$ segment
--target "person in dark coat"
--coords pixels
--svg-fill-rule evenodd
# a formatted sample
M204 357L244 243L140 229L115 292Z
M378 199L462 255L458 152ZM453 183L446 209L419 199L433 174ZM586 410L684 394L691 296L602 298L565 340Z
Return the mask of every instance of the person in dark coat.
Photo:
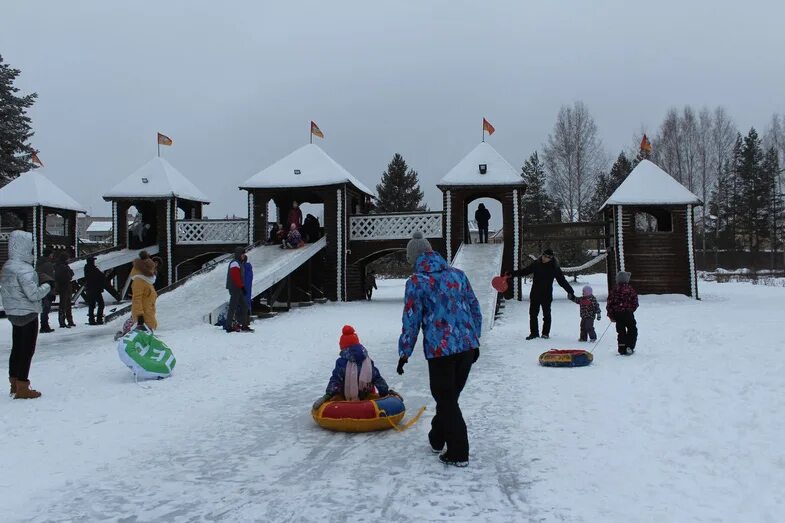
M311 214L307 214L303 223L301 232L303 239L306 243L314 243L319 239L320 235L320 227L319 222L317 218Z
M281 229L281 224L277 223L274 223L271 228L269 234L267 243L271 245L276 244L280 244L281 240L279 237L279 233Z
M88 306L88 323L91 325L102 325L104 322L103 317L105 305L103 294L107 282L104 273L95 264L96 260L94 256L87 258L84 270L85 286L85 296ZM97 306L97 315L95 314Z
M539 311L542 307L543 315L543 322L542 337L548 340L551 326L551 304L553 300L553 283L555 279L567 293L570 300L574 300L574 291L567 281L551 249L546 249L539 258L526 267L512 272L510 276L517 277L532 275L533 280L530 295L530 335L525 339L529 340L540 337L538 323Z
M373 290L378 289L376 281L376 275L375 270L371 269L366 272L365 287L366 299L370 301L372 298Z
M251 331L250 327L247 323L248 317L248 306L245 294L245 271L243 258L245 250L241 247L236 247L233 260L229 264L227 272L227 276L226 287L229 292L230 296L229 304L226 316L224 328L228 333L240 331Z
M43 256L39 257L36 266L36 271L39 276L39 284L45 281L54 282L55 268L53 254L52 250L47 248L43 252ZM50 333L54 331L49 322L49 316L55 295L55 290L53 289L42 300L42 311L40 317L40 333Z
M298 230L302 227L303 221L303 215L301 210L297 201L292 202L292 208L289 210L287 220L287 230L293 223Z
M72 287L71 282L74 274L68 263L68 256L66 252L61 252L58 257L55 266L55 283L58 299L58 317L60 328L71 328L76 326L73 319L72 312Z
M617 284L609 293L606 310L610 321L616 324L618 351L620 355L632 355L635 349L638 335L637 324L634 314L639 305L637 293L630 283L631 273L622 271L617 274L616 280Z
M479 232L479 243L488 243L488 238L489 222L491 217L490 213L483 203L480 203L475 213L475 220L477 224Z

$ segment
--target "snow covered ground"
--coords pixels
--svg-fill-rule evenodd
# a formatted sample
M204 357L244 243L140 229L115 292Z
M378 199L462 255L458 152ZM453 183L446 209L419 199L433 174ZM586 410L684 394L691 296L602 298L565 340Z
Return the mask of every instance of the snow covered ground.
M783 521L785 517L785 360L781 358L784 288L737 283L701 283L702 302L678 296L644 296L639 313L639 349L630 359L616 355L611 330L596 350L594 366L581 369L548 369L537 366L537 356L548 348L577 346L578 308L555 289L553 339L526 342L528 302L508 302L505 313L487 336L461 401L470 432L471 464L468 469L445 468L428 449L426 436L432 409L424 358L414 358L401 378L394 373L403 281L382 281L373 302L319 305L256 323L256 334L228 334L199 322L164 323L159 334L172 346L179 361L173 378L138 386L119 360L111 336L117 325L78 328L41 337L31 376L34 386L45 394L39 401L0 400L1 521L374 521ZM337 341L342 324L352 323L391 385L405 396L410 412L427 404L426 416L409 431L353 435L329 433L315 426L308 413L311 402L322 393L337 353ZM0 320L0 353L7 358L11 328ZM604 302L604 276L588 277Z

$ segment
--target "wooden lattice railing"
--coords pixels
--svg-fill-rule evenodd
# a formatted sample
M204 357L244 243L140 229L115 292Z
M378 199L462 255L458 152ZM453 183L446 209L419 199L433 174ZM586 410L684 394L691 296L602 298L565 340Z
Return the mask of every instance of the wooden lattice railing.
M409 239L415 231L421 231L426 238L442 238L442 212L425 212L423 213L377 214L350 216L350 240L386 240Z
M246 245L248 241L248 221L244 219L234 220L177 220L176 225L176 243L180 245L240 244Z

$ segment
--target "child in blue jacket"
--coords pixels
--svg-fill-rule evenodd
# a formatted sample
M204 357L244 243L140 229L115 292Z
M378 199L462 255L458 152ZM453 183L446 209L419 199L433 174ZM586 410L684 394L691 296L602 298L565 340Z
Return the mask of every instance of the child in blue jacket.
M367 399L375 388L380 397L396 393L390 389L371 359L366 349L360 342L353 326L345 325L342 330L342 335L339 340L340 352L324 395L313 404L314 410L318 409L322 404L335 396L341 396L346 400L353 401Z

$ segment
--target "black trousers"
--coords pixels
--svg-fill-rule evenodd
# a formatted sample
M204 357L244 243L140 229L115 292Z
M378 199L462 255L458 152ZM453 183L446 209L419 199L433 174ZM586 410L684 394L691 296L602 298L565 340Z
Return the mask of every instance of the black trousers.
M38 317L23 326L12 326L12 347L9 362L9 377L25 381L29 380L28 379L32 359L35 351L39 326Z
M48 295L42 299L42 312L40 315L40 327L43 329L49 329L49 315L51 310L53 298L51 295Z
M230 297L228 309L226 317L226 322L224 328L227 330L232 330L235 321L243 325L246 325L248 321L248 305L244 293L242 289L229 289Z
M72 305L70 292L62 292L58 294L58 318L60 327L64 327L67 325L74 325L72 314Z
M618 313L614 315L617 334L617 340L619 349L624 349L626 348L635 349L638 334L637 325L633 311L626 312Z
M479 243L488 243L488 226L486 225L484 226L480 225L479 227L478 225L479 237Z
M102 291L94 294L92 293L86 294L86 299L88 306L88 317L90 323L94 323L96 319L101 323L103 320L105 304ZM97 317L95 314L96 305L97 307Z
M538 336L539 332L538 320L540 307L542 308L543 318L543 322L542 335L549 336L551 325L551 300L540 300L530 296L530 334Z
M458 461L468 461L469 449L467 430L458 401L461 393L465 385L474 360L475 349L457 354L428 360L429 373L431 394L436 402L436 414L432 420L429 438L431 445L435 448L442 448L446 443L448 459Z

